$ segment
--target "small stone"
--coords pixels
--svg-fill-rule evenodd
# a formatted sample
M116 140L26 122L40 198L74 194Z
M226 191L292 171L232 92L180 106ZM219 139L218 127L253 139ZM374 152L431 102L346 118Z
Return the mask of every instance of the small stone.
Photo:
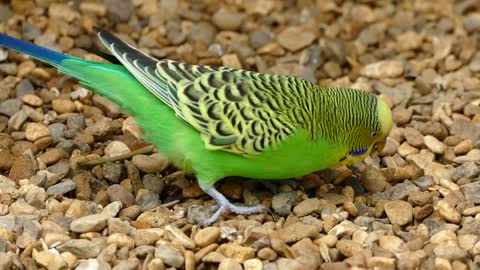
M435 269L440 270L451 270L453 269L451 263L446 259L438 257L437 256L434 260L434 265Z
M369 258L367 265L369 269L386 269L384 270L391 269L391 270L395 269L395 259L393 258L389 258L377 256L374 256Z
M473 149L473 145L472 141L467 139L461 142L454 147L454 153L457 155L462 155L467 153L471 150Z
M451 135L455 135L460 137L464 139L468 139L470 140L475 144L480 138L480 124L476 123L474 123L471 121L467 121L463 119L457 119L453 121L453 122L450 126L450 131Z
M85 239L72 239L59 246L58 245L58 250L62 251L63 252L67 251L70 252L79 258L85 259L89 258L93 258L97 256L100 252L100 248L97 245L90 241Z
M244 268L244 270L262 270L263 268L263 264L261 260L254 258L255 259L250 259L243 262Z
M415 206L415 205L422 206L428 203L431 203L432 201L432 197L430 193L431 192L426 191L424 192L418 191L414 191L409 194L408 200L411 204Z
M419 151L418 149L412 146L406 142L404 142L399 146L397 150L398 154L402 157L407 157L414 154L418 153Z
M386 179L384 175L377 169L371 166L368 166L362 173L360 177L360 180L363 186L370 192L378 192L382 191L385 187L386 183Z
M402 75L404 70L404 66L402 62L397 60L384 60L367 65L363 67L360 71L361 75L369 77L378 79L393 78Z
M428 135L424 137L424 142L428 149L434 153L436 154L440 154L440 155L444 153L446 149L446 146L440 141L434 137L429 135Z
M277 254L274 250L269 247L267 247L260 249L257 253L258 258L259 258L263 260L273 261L277 259L278 255Z
M471 203L475 204L479 204L480 202L480 184L477 180L476 182L466 184L461 186L461 189L465 197L465 200Z
M282 216L286 216L290 214L293 206L295 204L296 200L296 192L282 192L275 194L272 198L272 208L274 212Z
M411 205L405 201L395 200L396 201L391 201L387 202L384 206L387 216L392 224L397 224L401 226L405 225L411 222L413 217L413 209Z
M437 247L433 250L435 255L438 257L444 258L450 260L463 260L469 255L467 251L460 248L461 247L453 246L440 247L442 246L438 247Z
M161 178L158 176L154 174L145 174L143 177L142 183L143 183L145 189L149 190L157 194L161 194L165 186L165 181Z
M38 252L35 248L32 253L32 258L39 264L46 267L49 270L57 270L64 269L67 267L66 263L62 258L62 257L48 250L45 250Z
M382 236L379 240L379 245L380 247L393 253L396 253L404 251L408 248L407 247L403 240L395 236L391 235L384 235L386 236Z
M42 154L38 157L38 160L44 164L46 165L50 165L55 163L64 158L68 157L68 155L64 150L56 148L53 148Z
M27 155L23 155L15 157L14 157L12 165L8 177L14 180L28 179L34 175L35 173L35 168L31 158Z
M313 213L319 213L322 211L324 204L319 199L315 198L308 198L308 199L301 201L298 205L293 208L293 212L296 216L301 217L309 215Z
M130 149L129 148L125 143L118 141L111 141L107 146L104 151L106 157L114 157L130 153Z
M19 111L20 111L22 104L21 100L17 99L8 99L0 103L0 114L3 114L10 117L12 116Z
M360 244L357 243L351 240L342 240L344 239L337 241L336 247L339 251L342 254L347 257L351 257L355 255L356 254L360 253L364 250L363 249Z
M40 138L45 137L50 135L50 133L49 128L44 125L40 123L29 123L26 128L25 135L25 136L28 140L33 142Z
M143 133L136 123L134 118L130 116L123 121L122 126L122 133L126 135L131 134L137 138L137 139L141 139L143 137Z
M301 222L297 222L293 224L292 224L285 228L283 228L279 231L280 235L281 238L284 242L289 243L295 242L304 238L313 238L317 237L319 233L319 229L317 226L313 225L305 224Z
M63 113L70 113L75 112L76 108L76 106L71 100L67 99L56 99L52 101L52 106L54 110L58 113L62 114Z
M420 191L426 191L435 184L432 176L426 175L428 176L423 176L414 180L414 184L419 187Z
M37 107L43 105L43 102L41 98L35 95L31 94L25 94L27 95L23 95L21 99L22 99L23 102L29 105Z
M225 9L220 9L212 16L212 20L216 26L220 28L222 30L238 30L242 24L245 17L245 15L244 14L232 11L229 11Z
M449 222L454 223L460 223L461 219L461 217L460 213L445 200L440 200L435 207L438 212L440 215L442 217Z
M217 227L206 227L196 233L193 239L196 245L202 248L214 243L217 242L220 236L220 229Z
M108 180L113 183L117 183L119 182L123 172L123 166L124 165L116 163L108 162L102 165L102 175Z
M178 251L169 245L167 244L161 244L156 247L155 252L155 256L156 258L160 258L165 264L178 268L182 267L184 263L184 258L182 254Z
M13 158L14 158L10 151L6 149L0 149L0 170L9 170L12 166L13 162Z
M170 226L172 225L166 225L165 228L166 234L168 239L174 243L177 243L188 249L192 249L195 248L195 242L184 233L183 231L176 227Z
M228 67L231 68L241 69L242 67L241 61L240 60L236 54L226 54L221 57L222 62L222 66Z
M399 126L406 124L409 122L412 115L413 114L413 110L410 108L399 107L395 107L393 110L393 119L395 123Z
M112 233L114 234L110 234L107 239L107 244L113 244L117 246L118 248L127 247L129 251L130 250L133 249L135 245L134 239L131 237L122 233Z
M121 109L122 111L121 107L112 101L100 95L95 94L92 99L93 103L98 107L104 111L107 116L112 118L116 118L120 115Z
M460 156L457 157L453 159L454 162L462 164L462 163L471 162L479 162L480 160L480 149L471 149L466 155Z
M159 194L150 191L145 189L139 189L137 193L136 202L136 204L140 206L142 210L143 211L147 211L155 208L161 204L161 202L159 198Z
M47 194L51 196L62 195L63 195L71 191L75 190L76 186L75 182L71 180L67 180L60 183L50 186L47 190Z
M135 203L135 199L132 193L131 193L126 189L122 186L118 184L114 184L116 185L109 186L106 191L111 202L118 201L120 201L124 207L128 207L133 205Z
M225 257L233 259L237 261L242 262L246 261L246 260L254 258L255 253L253 248L251 247L245 247L237 244L231 243L225 243L227 244L222 244L217 250L217 252L219 252L225 256Z
M110 218L108 215L102 214L93 214L95 215L90 215L82 217L73 221L70 225L70 229L74 232L82 233L99 231L105 228L107 224L107 219Z
M233 259L228 258L224 260L219 264L218 270L242 270L243 268L241 264L235 260Z
M297 51L311 44L315 39L315 35L312 33L300 27L292 26L287 28L278 34L277 39L278 43L283 47L291 51Z
M153 154L149 156L145 155L137 155L132 158L132 161L135 166L141 171L147 173L157 173L162 172L166 169L167 169L170 164L168 160L163 156L159 154Z

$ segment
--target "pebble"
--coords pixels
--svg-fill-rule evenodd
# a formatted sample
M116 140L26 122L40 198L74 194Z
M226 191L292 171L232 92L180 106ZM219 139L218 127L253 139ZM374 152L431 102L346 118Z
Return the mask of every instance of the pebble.
M317 226L313 225L306 224L299 222L295 222L297 223L292 224L285 228L282 228L279 233L282 240L286 243L290 243L295 242L304 238L313 238L317 237L319 233L319 229Z
M221 232L219 228L217 227L207 227L202 229L196 233L193 239L196 245L202 248L217 242L220 237Z
M293 213L297 216L300 217L309 215L313 213L320 213L325 205L325 203L322 203L322 201L316 198L309 198L302 201L293 209Z
M26 139L33 142L40 138L51 135L49 130L48 127L40 123L30 123L26 126L25 135Z
M117 201L121 202L123 206L128 207L134 204L135 200L134 196L129 192L123 186L116 184L112 185L107 188L106 192L111 202Z
M479 162L480 160L480 149L471 149L466 155L460 156L457 157L453 159L454 162L462 164L462 163L471 162Z
M336 247L341 254L347 257L351 257L355 255L356 254L360 253L364 250L363 249L360 244L357 243L351 240L347 240L341 239L343 240L339 240L336 244Z
M222 30L238 30L241 26L245 17L244 14L224 9L219 9L213 14L212 19L213 23Z
M258 259L259 258L263 260L271 261L275 261L276 260L278 256L276 252L272 249L270 247L266 247L261 249L257 252Z
M243 246L233 243L227 243L220 245L218 249L216 251L224 255L225 257L233 259L239 262L243 262L249 259L250 259L254 258L255 252L253 248L251 247L247 247Z
M10 151L6 149L0 149L0 170L9 170L11 167L13 162L13 158L14 158Z
M241 264L235 260L233 259L228 258L224 260L219 264L218 270L242 270L243 268Z
M390 201L386 203L385 203L384 207L388 218L392 224L397 224L401 226L405 225L411 222L412 221L413 209L411 205L404 201L396 200L394 201Z
M283 47L293 52L297 51L311 44L316 38L314 34L300 27L292 26L285 29L277 35L277 39L278 43Z
M132 163L141 171L145 173L151 173L149 174L162 172L167 169L170 164L168 160L163 156L159 154L154 154L150 155L137 155L132 158Z
M37 107L43 105L43 102L41 98L35 95L31 94L26 94L21 97L21 100L26 104Z
M123 121L122 126L122 130L123 134L131 134L137 138L137 139L141 139L143 137L143 133L136 123L134 118L130 116Z
M144 186L144 188L153 192L157 194L161 194L165 186L165 181L161 178L158 176L154 174L145 174L143 177L142 182Z
M22 101L18 99L8 99L6 100L1 102L0 105L0 114L3 114L9 117L13 116L13 115L19 111L20 111L22 105Z
M113 183L118 183L121 179L121 177L123 173L123 164L108 162L102 165L102 175L108 180Z
M379 240L379 245L380 247L393 253L398 253L406 250L407 248L406 244L403 241L403 240L395 236L391 235L384 235L386 236L382 236Z
M460 223L461 219L461 217L460 213L445 200L439 200L435 208L438 212L442 218L443 218L449 222L454 223Z
M106 147L104 151L106 157L114 157L130 153L131 152L129 147L124 143L119 141L111 141Z
M172 243L176 243L181 245L185 248L190 249L194 249L195 247L195 242L184 233L183 231L176 227L169 225L168 224L165 228L166 233L167 237Z
M275 194L272 198L272 208L276 214L283 216L286 216L291 213L292 208L296 201L296 192L290 191L292 192L282 192Z
M28 179L34 175L35 173L35 167L33 162L31 158L27 155L22 155L14 157L10 171L8 177L14 180Z
M263 264L261 260L254 258L255 259L250 259L243 262L244 270L262 270L263 268Z
M48 195L53 196L59 195L63 195L71 191L75 190L76 186L75 182L71 180L66 180L62 182L48 187L47 191L46 191Z
M137 206L138 204L142 210L143 211L147 211L155 208L161 204L161 202L159 198L159 194L157 194L145 189L139 189L137 193L136 202Z
M92 99L93 103L103 111L104 111L107 116L113 118L117 118L120 114L122 110L122 108L118 105L112 101L100 95L95 94Z
M100 252L100 248L97 245L90 241L85 239L73 239L66 242L59 246L58 245L58 250L64 252L68 251L75 255L76 257L84 259L93 258L97 256Z
M184 256L178 251L169 245L167 244L161 244L156 246L155 253L155 257L161 259L163 263L167 264L167 265L178 268L182 267L184 264Z
M386 179L384 175L377 169L371 166L367 166L365 170L363 170L361 175L360 177L360 181L367 191L372 192L379 192L384 190L386 183Z
M63 260L61 256L52 252L48 250L44 250L39 252L35 249L33 249L32 254L32 258L39 264L45 267L49 270L56 270L65 269L67 266L66 262Z
M475 204L479 204L480 202L480 183L478 182L472 182L474 183L469 183L461 186L462 193L464 194L465 198L465 200L471 203Z
M438 154L440 155L445 153L446 147L443 143L433 136L428 135L424 137L424 142L428 149L434 153L434 154Z
M391 78L397 77L403 74L404 70L404 66L402 62L397 60L383 60L385 61L380 61L364 66L360 71L361 75L369 77L378 79Z
M64 158L68 157L68 155L64 150L57 148L53 148L42 154L38 157L38 160L44 164L46 165L50 165L55 163Z
M71 100L65 99L56 99L52 101L52 106L53 108L56 112L61 114L66 113L70 113L75 112L76 108L76 105Z
M468 139L461 142L456 145L455 146L453 150L456 155L462 155L467 153L471 150L473 149L473 144L471 140Z

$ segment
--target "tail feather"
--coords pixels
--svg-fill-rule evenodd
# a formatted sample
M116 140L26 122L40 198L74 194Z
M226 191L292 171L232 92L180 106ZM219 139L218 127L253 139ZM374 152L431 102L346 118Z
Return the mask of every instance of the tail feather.
M22 53L27 54L37 59L48 63L56 67L60 66L63 60L68 59L72 57L56 52L52 50L35 45L9 36L8 35L0 34L0 46L6 47Z

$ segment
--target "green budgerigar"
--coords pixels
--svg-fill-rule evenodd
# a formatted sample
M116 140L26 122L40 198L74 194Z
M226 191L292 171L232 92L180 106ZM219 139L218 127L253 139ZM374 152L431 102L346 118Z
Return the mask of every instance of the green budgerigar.
M234 68L190 65L170 60L158 60L145 54L106 31L95 30L101 42L121 64L94 62L58 53L0 33L0 45L21 52L48 63L61 71L79 80L83 86L110 99L124 108L134 117L144 133L144 139L155 144L160 152L180 168L196 175L202 190L216 200L218 206L214 214L202 223L211 225L226 210L239 214L254 214L265 210L264 206L240 206L232 203L213 187L216 182L227 176L237 176L259 179L285 179L300 176L326 168L349 164L362 160L372 152L381 150L392 125L392 116L390 108L382 97L363 91L346 88L325 88L295 77L262 74Z

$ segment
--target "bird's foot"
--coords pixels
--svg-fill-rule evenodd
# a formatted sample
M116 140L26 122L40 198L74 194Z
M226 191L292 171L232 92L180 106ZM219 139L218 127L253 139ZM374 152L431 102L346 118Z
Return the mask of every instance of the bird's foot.
M217 201L217 205L211 207L208 209L216 212L209 218L200 223L201 226L207 226L213 223L227 210L237 214L244 215L249 215L264 212L269 210L264 205L250 206L239 206L232 203L225 197L213 187L212 187L205 190L205 192Z

